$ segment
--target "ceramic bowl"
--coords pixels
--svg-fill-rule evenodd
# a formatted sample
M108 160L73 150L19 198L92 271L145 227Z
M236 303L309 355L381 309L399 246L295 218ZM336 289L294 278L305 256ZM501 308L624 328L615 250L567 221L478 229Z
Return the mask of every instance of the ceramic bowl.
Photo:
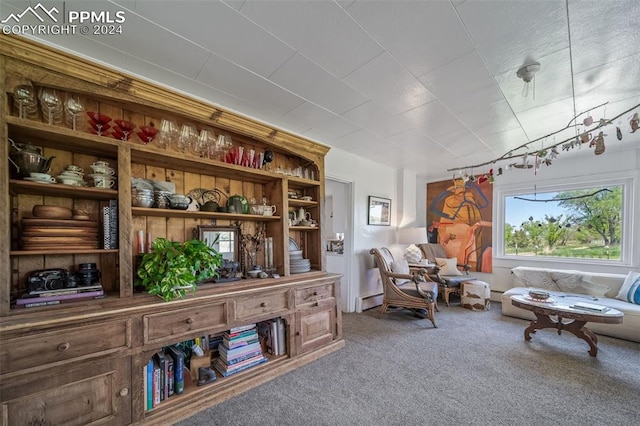
M247 271L247 275L252 278L258 278L260 274L263 271L259 270L249 270L251 271Z

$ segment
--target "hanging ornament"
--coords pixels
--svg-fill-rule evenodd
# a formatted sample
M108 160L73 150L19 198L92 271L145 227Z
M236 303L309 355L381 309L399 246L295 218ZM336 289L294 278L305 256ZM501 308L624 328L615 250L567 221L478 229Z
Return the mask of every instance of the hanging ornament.
M631 131L630 133L634 133L638 130L640 123L640 119L637 112L636 111L630 121Z
M616 132L617 138L620 142L622 139L622 133L620 127L616 127Z
M477 180L478 184L482 184L488 181L489 178L488 177L486 174L482 174L484 175L479 176Z
M591 141L592 137L591 133L586 133L585 131L580 137L580 139L582 143L587 143Z
M595 155L600 155L604 153L605 151L604 138L605 134L604 136L603 132L599 132L599 135L593 139L595 140L591 143L595 145L595 149L594 151Z
M548 156L548 159L551 160L556 159L559 154L559 153L556 146L552 147Z
M503 170L500 166L498 169L498 171L497 175L500 176L503 174Z
M591 126L593 123L593 118L589 114L583 121L584 126Z

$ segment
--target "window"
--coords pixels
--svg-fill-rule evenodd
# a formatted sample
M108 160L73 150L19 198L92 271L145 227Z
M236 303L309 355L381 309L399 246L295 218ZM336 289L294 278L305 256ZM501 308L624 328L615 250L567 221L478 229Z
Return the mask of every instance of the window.
M504 258L519 257L533 260L537 258L567 260L574 262L616 262L629 263L631 238L630 232L632 216L628 200L632 199L632 179L619 179L593 183L539 187L533 192L530 187L525 190L502 191L499 198L501 203L502 219L498 223L502 225L498 231L502 236L499 252Z

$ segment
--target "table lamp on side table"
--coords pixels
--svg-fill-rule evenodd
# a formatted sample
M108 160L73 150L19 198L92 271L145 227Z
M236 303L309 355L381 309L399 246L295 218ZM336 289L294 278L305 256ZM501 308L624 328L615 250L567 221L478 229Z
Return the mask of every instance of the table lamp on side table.
M404 256L409 264L418 264L423 257L421 249L416 244L424 244L428 242L426 227L416 227L414 228L403 228L399 229L398 234L399 244L410 244L405 250Z

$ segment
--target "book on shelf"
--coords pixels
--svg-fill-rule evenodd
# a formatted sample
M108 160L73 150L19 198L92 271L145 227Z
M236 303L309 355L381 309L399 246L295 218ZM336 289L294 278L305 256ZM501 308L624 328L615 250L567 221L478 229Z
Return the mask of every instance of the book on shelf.
M145 398L146 404L146 409L150 411L153 407L153 374L154 376L153 368L154 364L153 363L153 359L150 359L146 366L146 381L145 379L146 387L146 400Z
M160 401L166 400L166 395L165 391L168 384L166 381L166 366L164 354L163 352L158 352L153 355L154 363L157 364L160 371L160 375L159 379L160 379L158 387L159 387L159 397Z
M23 308L54 305L79 301L98 299L106 297L103 290L93 291L81 293L57 295L58 296L47 296L27 297L16 299L15 308Z
M228 365L234 365L263 354L262 349L259 349L254 351L246 353L245 355L241 355L236 357L229 360L219 357Z
M181 350L174 346L169 346L166 350L169 355L173 358L174 380L174 394L181 394L184 392L185 380L184 376L185 360L185 354Z
M29 291L29 296L39 296L43 297L60 295L64 294L68 294L85 293L85 292L101 290L103 289L101 284L96 284L94 285L77 287L71 288L67 288L51 290L37 290Z
M174 363L173 359L169 354L165 353L165 361L167 368L166 367L167 377L167 395L171 397L174 393L174 383L175 385L174 378Z
M161 379L160 368L158 364L157 360L153 359L153 407L156 407L160 403L161 399L160 400L161 392L160 394Z
M225 345L220 345L218 349L219 354L222 359L228 360L236 358L236 357L246 355L246 354L257 350L261 350L261 344L257 341L248 345L232 349L228 349Z
M248 324L248 325L231 328L228 333L230 335L238 333L244 331L248 330L253 329L256 327L256 324Z
M109 200L109 206L102 207L103 243L103 249L118 249L118 211L117 200Z
M277 355L282 355L286 353L285 325L284 321L281 317L276 319L277 325L277 333L278 347L278 351Z

